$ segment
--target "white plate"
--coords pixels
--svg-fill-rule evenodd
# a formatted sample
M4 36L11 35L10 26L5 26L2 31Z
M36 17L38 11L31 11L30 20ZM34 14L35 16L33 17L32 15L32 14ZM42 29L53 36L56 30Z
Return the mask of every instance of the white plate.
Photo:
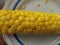
M3 35L4 39L8 45L59 45L60 41L60 39L59 35L50 35L46 34L48 35ZM37 11L41 11L51 13L59 13L60 11L60 0L49 0L48 3L45 3L44 0L26 0L24 1L18 5L16 9L27 10ZM41 6L37 6L38 3L39 5L39 2ZM25 6L25 9L22 8L22 6ZM53 9L53 12L51 12L51 9ZM19 7L19 5L20 5L20 6ZM17 38L18 38L18 39L17 40Z
M19 9L26 10L39 11L47 12L51 13L51 10L52 8L53 10L52 14L53 13L60 13L60 0L48 0L47 4L46 2L45 4L44 0L24 0L26 1L21 4L19 4L21 5L16 8ZM25 6L25 9L22 8L22 6ZM36 6L39 4L40 4L40 6Z

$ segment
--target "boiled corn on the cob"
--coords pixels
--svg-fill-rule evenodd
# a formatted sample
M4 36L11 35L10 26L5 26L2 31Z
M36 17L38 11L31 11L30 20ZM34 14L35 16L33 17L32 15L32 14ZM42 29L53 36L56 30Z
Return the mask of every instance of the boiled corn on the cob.
M45 12L29 11L15 10L0 10L0 34L12 34L16 33L29 34L60 34L60 14L49 14Z

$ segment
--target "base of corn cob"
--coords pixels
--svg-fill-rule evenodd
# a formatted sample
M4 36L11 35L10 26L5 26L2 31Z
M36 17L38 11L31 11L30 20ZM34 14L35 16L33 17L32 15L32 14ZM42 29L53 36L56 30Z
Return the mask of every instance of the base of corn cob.
M60 14L49 14L45 12L29 11L15 10L0 10L0 34L12 34L16 33L29 34L60 34Z

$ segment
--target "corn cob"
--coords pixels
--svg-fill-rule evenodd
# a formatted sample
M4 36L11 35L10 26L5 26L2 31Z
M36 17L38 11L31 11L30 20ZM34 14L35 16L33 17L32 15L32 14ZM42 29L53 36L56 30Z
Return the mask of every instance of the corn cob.
M60 34L60 14L49 14L45 12L29 11L15 10L0 10L0 34L12 34L16 33L27 34Z

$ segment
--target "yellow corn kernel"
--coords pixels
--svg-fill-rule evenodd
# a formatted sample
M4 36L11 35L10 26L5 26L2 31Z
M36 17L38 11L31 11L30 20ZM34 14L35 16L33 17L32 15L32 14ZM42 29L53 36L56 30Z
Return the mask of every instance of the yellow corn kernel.
M35 21L34 17L30 16L32 17L26 17L25 20L27 21L34 22Z
M11 19L11 15L7 14L6 16L7 20L10 20Z
M4 25L7 26L9 26L9 21L5 21Z
M20 21L18 20L16 20L14 24L16 27L20 25Z
M0 15L1 13L0 20L0 33L5 34L3 33L11 34L18 33L27 34L31 33L29 34L60 34L60 14L52 14L44 12L33 11L29 11L15 10L0 10Z
M8 34L14 34L16 32L16 28L13 24L8 30L8 32L7 30Z
M12 18L9 22L9 26L12 26L14 24L14 20Z
M0 22L0 28L3 27L3 22Z
M24 28L23 33L23 34L27 34L28 33L26 28L25 30Z
M12 19L15 20L18 18L17 15L12 15Z
M2 29L2 33L7 33L8 27L7 26L3 26Z
M30 22L22 22L22 24L20 24L24 27L22 28L30 28L31 24Z
M17 27L16 33L21 32L22 32L23 28L21 25Z
M17 18L21 21L19 22L22 22L24 21L24 18L25 17L21 16Z
M7 20L6 16L2 16L1 19L2 22L5 22Z

